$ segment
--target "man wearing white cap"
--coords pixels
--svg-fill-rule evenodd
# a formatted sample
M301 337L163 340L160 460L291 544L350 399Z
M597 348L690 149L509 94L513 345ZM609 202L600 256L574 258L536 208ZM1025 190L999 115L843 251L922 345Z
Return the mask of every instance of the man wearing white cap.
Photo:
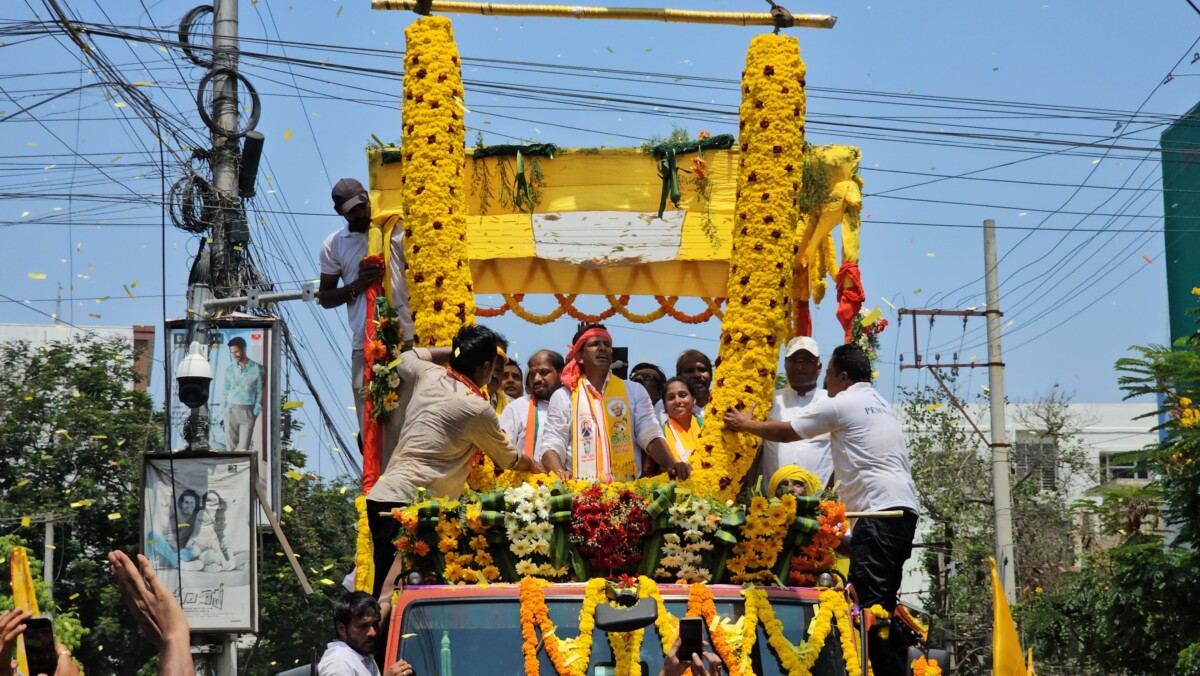
M822 367L818 343L812 337L798 336L787 342L784 351L784 366L788 385L775 391L769 420L790 422L808 407L826 398L826 391L816 384ZM814 474L820 481L822 486L827 485L833 472L829 433L792 442L764 441L762 465L764 486L779 468L789 465L796 465Z

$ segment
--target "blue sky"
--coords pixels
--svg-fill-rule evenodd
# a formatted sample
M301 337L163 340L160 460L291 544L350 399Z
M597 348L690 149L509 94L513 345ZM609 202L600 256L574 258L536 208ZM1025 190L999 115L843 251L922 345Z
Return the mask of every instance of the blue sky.
M982 307L982 219L998 220L1009 396L1026 400L1059 384L1083 403L1119 400L1113 364L1131 345L1166 342L1166 320L1159 162L1152 150L1166 124L1196 103L1198 15L1184 2L1129 2L875 3L828 1L790 7L840 17L834 30L793 29L808 67L809 141L861 146L865 194L862 265L869 306L880 305L892 326L882 335L879 387L888 395L929 377L896 368L902 354L912 363L911 325L897 326L893 307ZM157 324L181 314L193 236L160 223L159 147L151 130L98 86L60 97L0 126L0 293L0 322L49 322L61 284L63 318L77 325ZM487 143L548 141L563 146L634 146L673 127L736 133L737 84L748 41L762 29L650 23L498 18L453 16L466 82L468 143L479 130ZM318 246L339 223L330 210L329 188L340 176L366 177L364 148L371 136L398 139L400 82L396 77L246 57L241 67L263 96L264 164L260 172L253 254L282 289L316 278ZM263 0L240 3L245 51L396 72L410 13L371 11L367 1ZM14 35L18 24L49 12L32 1L7 3L0 19L0 117L100 77L81 68L78 50L61 35ZM97 45L124 76L191 132L167 141L167 186L180 176L180 149L205 139L192 97L202 72L174 48L96 36ZM345 313L294 303L287 312L304 361L343 436L351 429ZM645 327L610 321L617 342L631 346L632 358L670 365L685 347L716 353L717 323L691 327L666 319ZM167 38L192 2L71 0L64 5L80 21L166 31ZM983 322L944 320L918 327L923 349L985 361ZM299 443L322 475L339 471L312 398L294 375L290 380L307 426ZM544 346L565 350L574 321L536 328L509 316L492 322L524 356ZM583 110L575 92L598 93L611 100L690 102L717 112L673 119L662 106L619 104L625 110ZM814 312L815 335L828 350L840 336L832 297ZM765 3L687 0L673 8L762 12ZM965 394L977 394L987 375L981 369L961 380ZM541 91L514 98L487 87L502 83ZM497 297L480 296L480 305L497 305ZM533 300L533 309L550 309L546 299Z

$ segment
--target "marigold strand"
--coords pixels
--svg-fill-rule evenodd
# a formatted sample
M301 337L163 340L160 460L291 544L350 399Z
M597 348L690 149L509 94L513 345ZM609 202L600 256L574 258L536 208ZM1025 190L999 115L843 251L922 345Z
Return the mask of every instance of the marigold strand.
M760 35L753 39L748 50L739 117L742 166L739 171L727 290L728 294L709 411L747 410L756 405L762 417L770 410L778 352L786 335L792 283L797 212L795 205L801 182L803 161L804 113L803 68L796 39L780 35ZM694 494L733 498L756 455L757 437L727 433L719 420L702 428L700 444L689 460L695 469L690 482Z
M401 144L404 166L403 198L407 208L404 243L407 266L406 276L417 344L429 346L449 344L459 328L475 319L475 306L466 240L466 192L464 183L465 131L455 103L463 94L459 61L450 21L443 17L422 17L405 30L406 44Z

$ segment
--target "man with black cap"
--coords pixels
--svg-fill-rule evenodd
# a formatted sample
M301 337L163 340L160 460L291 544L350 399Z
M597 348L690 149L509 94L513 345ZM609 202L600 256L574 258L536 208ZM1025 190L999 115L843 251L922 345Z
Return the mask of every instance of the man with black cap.
M372 283L383 278L384 265L363 259L368 255L368 233L371 223L370 195L358 180L343 177L331 190L335 211L346 220L346 225L325 238L320 254L320 281L318 301L322 307L328 309L346 305L348 319L352 333L351 352L351 368L354 399L361 430L364 401L362 390L365 361L363 354L366 314L365 292ZM413 339L413 326L405 277L405 264L402 226L393 228L387 264L392 287L391 302L397 313L403 340L409 345ZM391 451L385 439L385 455Z

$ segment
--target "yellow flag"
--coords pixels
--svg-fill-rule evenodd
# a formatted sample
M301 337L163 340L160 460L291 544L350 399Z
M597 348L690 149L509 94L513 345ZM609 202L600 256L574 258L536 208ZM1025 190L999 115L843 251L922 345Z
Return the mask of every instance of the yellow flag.
M994 557L989 557L991 568L994 613L993 624L993 676L1028 676L1016 629L998 573Z
M29 611L35 616L40 614L29 564L26 549L18 546L12 549L10 559L10 570L13 600L15 609ZM18 640L16 656L20 673L29 674L23 635Z

